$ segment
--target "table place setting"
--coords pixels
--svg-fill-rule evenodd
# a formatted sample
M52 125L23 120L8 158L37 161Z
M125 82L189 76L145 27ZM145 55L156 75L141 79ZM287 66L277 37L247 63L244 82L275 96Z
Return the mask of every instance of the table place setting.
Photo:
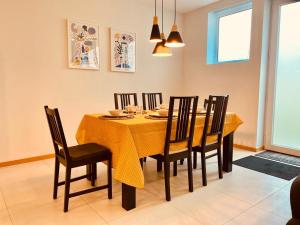
M168 109L160 109L158 110L157 110L146 115L145 118L148 119L164 119L162 120L168 119L168 115L169 113ZM174 113L173 115L173 119L175 119L177 116L178 115Z
M168 119L168 105L164 104L159 105L159 106L152 110L143 110L142 106L138 106L130 105L126 106L124 110L120 109L109 110L108 113L105 113L98 116L99 119L116 120L125 120L143 117L147 119L157 119L164 120ZM176 112L172 115L174 119L178 116Z
M109 113L105 114L99 116L98 118L103 119L120 120L129 119L133 119L134 117L134 115L125 113L124 114L123 110L110 110Z

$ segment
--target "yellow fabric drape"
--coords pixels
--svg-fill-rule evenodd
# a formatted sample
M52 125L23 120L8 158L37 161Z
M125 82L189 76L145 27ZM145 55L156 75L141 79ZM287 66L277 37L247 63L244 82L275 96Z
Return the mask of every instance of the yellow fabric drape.
M138 188L144 188L144 177L142 169L140 165L139 159L143 157L158 154L163 152L165 139L167 120L155 120L147 119L142 116L127 120L110 120L99 118L100 114L95 114L91 115L85 115L81 122L76 135L77 142L80 144L89 143L97 143L105 146L111 150L113 157L114 178L119 181ZM242 123L241 119L234 113L227 113L224 128L224 136L236 130ZM193 144L195 146L199 144L203 129L205 116L197 116L196 120ZM181 143L170 146L170 151L176 151L186 147L186 143ZM210 138L206 141L210 142L215 141Z

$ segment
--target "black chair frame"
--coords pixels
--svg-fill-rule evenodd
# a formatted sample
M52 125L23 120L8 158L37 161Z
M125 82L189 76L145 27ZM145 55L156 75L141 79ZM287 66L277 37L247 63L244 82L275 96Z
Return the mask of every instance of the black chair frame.
M204 100L204 105L203 106L206 111L208 104L209 100L207 99ZM212 105L212 110L216 109L215 108L215 104L216 102L214 99Z
M202 178L203 186L207 185L206 163L206 159L217 156L218 160L218 167L219 179L223 178L222 160L221 149L223 136L223 132L226 114L228 101L229 96L209 96L206 113L204 126L201 141L199 146L193 147L193 168L196 169L197 167L197 152L201 153ZM213 143L207 143L207 138L211 136L217 136L217 141ZM218 151L209 155L205 154L214 150ZM212 111L212 107L215 107L213 113ZM209 131L210 122L211 120L211 126Z
M163 102L162 93L142 93L143 106L143 110L154 110ZM159 102L156 101L159 100Z
M133 100L133 104L136 106L138 105L137 96L137 94L135 93L114 93L115 110L116 109L120 109L125 110L126 106L131 105L132 103L131 101Z
M151 156L156 159L160 168L164 163L164 172L165 184L166 200L169 201L171 200L170 185L170 163L173 162L174 168L174 175L178 174L177 173L177 161L181 159L187 158L188 169L188 173L189 191L193 193L193 186L192 163L192 146L194 131L196 117L196 113L198 101L198 96L193 96L191 97L170 97L168 118L167 125L165 143L164 149L164 153L162 154ZM176 152L174 153L169 151L171 146L169 145L181 142L187 142L187 149L182 151ZM172 128L174 119L178 119L177 120L176 125L175 138L171 139ZM174 118L174 109L175 101L179 101L178 117Z
M45 110L50 131L55 152L55 161L54 182L53 199L57 199L57 195L58 187L65 184L64 207L64 212L68 211L69 202L69 198L96 191L108 188L108 198L111 199L112 197L112 156L110 151L104 147L93 143L84 145L80 145L71 147L68 147L65 137L58 109L51 109L46 106L44 108ZM76 181L87 178L91 181L92 186L95 186L96 174L96 162L107 161L107 184L102 186L95 187L80 191L72 193L70 193L70 183ZM69 149L79 147L77 146L86 147L92 146L101 148L105 154L101 157L88 157L84 159L74 161L71 156ZM77 177L71 179L71 169L79 166L88 166L92 169L85 175ZM66 169L65 181L59 182L59 175L60 163L64 165Z

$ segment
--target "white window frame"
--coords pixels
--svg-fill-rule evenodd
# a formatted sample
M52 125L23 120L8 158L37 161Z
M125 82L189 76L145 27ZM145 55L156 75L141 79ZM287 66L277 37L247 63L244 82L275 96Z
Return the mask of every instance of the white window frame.
M252 5L253 7L252 1L247 1L243 3L229 7L224 9L215 11L208 13L208 17L207 48L207 64L218 64L234 62L240 62L249 61L250 59L250 53L248 59L235 60L223 61L219 61L218 59L219 47L219 24L220 18L226 16L238 13L244 11L248 10L253 9ZM251 31L250 36L252 32L252 22L251 24ZM251 49L251 41L250 43L249 50Z

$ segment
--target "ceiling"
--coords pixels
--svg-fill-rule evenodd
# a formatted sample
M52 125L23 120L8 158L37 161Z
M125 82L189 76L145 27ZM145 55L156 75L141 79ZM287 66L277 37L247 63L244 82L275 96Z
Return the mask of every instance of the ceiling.
M177 0L177 6L178 12L183 13L185 13L196 9L212 3L219 1L220 0ZM164 0L165 8L168 9L173 10L174 8L174 0ZM154 5L155 0L140 0L138 1L142 1L150 5ZM157 0L158 7L160 7L161 3L161 0Z

